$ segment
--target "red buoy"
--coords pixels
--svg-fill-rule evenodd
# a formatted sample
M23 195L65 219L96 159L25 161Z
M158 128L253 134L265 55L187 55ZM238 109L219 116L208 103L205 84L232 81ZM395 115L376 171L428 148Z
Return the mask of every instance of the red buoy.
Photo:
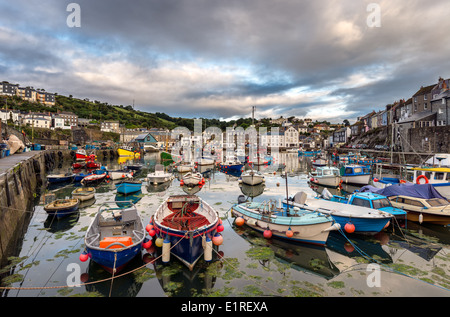
M349 222L350 223L346 223L344 227L344 230L348 233L353 233L355 230L355 225Z
M221 225L218 225L216 229L218 233L219 232L222 232L224 230L224 226L220 224Z
M89 256L87 255L89 254L83 253L79 256L80 261L84 262L88 260Z
M272 231L270 229L266 229L263 234L263 235L266 239L270 239L272 236Z

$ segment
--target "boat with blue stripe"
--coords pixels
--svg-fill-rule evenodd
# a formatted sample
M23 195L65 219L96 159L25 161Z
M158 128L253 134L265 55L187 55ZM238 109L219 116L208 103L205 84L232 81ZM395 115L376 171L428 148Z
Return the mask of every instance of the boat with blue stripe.
M126 208L117 207L114 202L102 204L99 208L85 235L85 250L83 254L88 256L84 259L90 258L109 272L114 273L119 271L125 267L130 261L140 253L145 239L145 230L139 213L136 207L131 201ZM109 205L114 203L114 206Z
M118 193L125 195L127 195L135 193L141 191L142 183L142 181L138 180L129 179L121 181L115 185Z
M237 218L235 222L238 226L242 222L239 218L243 219L243 223L253 229L266 234L269 232L269 237L273 236L278 238L303 243L325 246L330 231L337 230L341 227L336 226L334 220L328 215L295 206L284 206L284 208L277 207L275 201L270 200L262 202L246 202L234 205L231 209L232 215Z
M282 201L284 206L293 206L322 213L330 216L349 233L375 234L387 227L394 216L393 215L383 211L365 207L345 204L339 202L331 201L318 197L313 198L299 199L296 197L301 193L297 193L292 199ZM346 228L347 223L348 225L349 231Z
M195 265L203 255L206 262L212 258L212 244L219 245L219 241L221 237L219 227L219 213L203 200L197 196L193 195L173 195L160 205L151 219L150 225L154 227L157 239L163 239L162 252L162 262L170 262L170 255L174 255L192 271Z

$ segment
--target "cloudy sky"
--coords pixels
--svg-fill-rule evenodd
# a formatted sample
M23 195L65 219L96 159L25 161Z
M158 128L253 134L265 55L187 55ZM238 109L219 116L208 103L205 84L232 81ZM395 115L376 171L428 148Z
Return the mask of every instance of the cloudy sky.
M436 83L439 77L450 78L450 4L448 0L423 1L301 0L129 0L87 0L71 1L51 0L0 0L0 80L43 88L51 92L115 104L130 105L134 102L137 109L150 112L164 112L172 116L221 118L226 119L251 116L251 106L257 106L256 117L298 116L338 123L380 109L397 100L410 98L421 86ZM80 8L80 27L69 27L66 20L73 12L66 9L74 1ZM373 2L380 10L379 21L370 6Z

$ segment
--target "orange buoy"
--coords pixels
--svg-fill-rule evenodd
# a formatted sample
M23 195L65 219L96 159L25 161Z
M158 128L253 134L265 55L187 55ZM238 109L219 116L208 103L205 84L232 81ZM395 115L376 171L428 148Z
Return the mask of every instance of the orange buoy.
M213 238L212 241L214 245L218 246L222 244L223 242L223 238L221 234L217 233Z
M241 217L238 217L237 219L236 217L235 224L240 227L241 226L245 223L245 219Z
M290 227L286 232L286 236L290 238L294 235L294 233L291 229Z

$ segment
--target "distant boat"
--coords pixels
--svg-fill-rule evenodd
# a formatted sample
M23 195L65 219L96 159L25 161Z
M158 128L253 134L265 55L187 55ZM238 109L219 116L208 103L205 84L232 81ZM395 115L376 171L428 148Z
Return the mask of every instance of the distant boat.
M127 180L123 180L116 184L115 185L118 193L126 195L134 193L140 191L142 186L142 181L138 180L128 179Z
M139 157L140 155L140 153L136 151L134 151L131 147L125 146L124 146L117 149L118 155L122 157Z
M66 173L62 174L55 174L47 175L47 179L49 183L58 183L69 182L73 181L76 174L72 173Z
M245 166L236 158L232 158L234 159L230 159L226 160L223 164L220 164L220 169L225 172L232 171L237 172L241 172L243 166Z
M202 166L209 165L214 165L214 161L215 162L213 158L209 157L202 157L197 163L197 164Z
M110 179L115 180L131 178L133 177L133 172L129 172L128 170L123 169L121 170L116 170L108 171L108 173L110 177Z
M317 167L315 171L311 171L309 174L310 180L313 183L324 186L333 187L335 187L334 188L339 186L341 181L341 178L339 170L335 167Z
M152 218L151 223L154 227L156 234L164 239L162 250L162 261L167 263L170 259L170 255L174 255L192 271L198 260L204 255L207 262L212 256L212 240L216 238L216 234L221 235L216 231L219 224L219 216L218 212L202 199L194 195L176 195L170 197L159 206Z
M195 172L189 172L184 175L183 176L181 181L182 183L183 184L187 186L194 186L198 185L203 182L204 182L204 179L201 173Z
M93 161L87 161L85 165L86 168L89 169L96 169L101 167L101 164L99 163L97 163Z
M421 184L425 184L429 183L443 196L447 199L450 199L450 168L446 167L414 167L407 171L412 174L411 179L412 183Z
M349 184L362 185L368 185L372 176L370 171L367 167L360 165L345 165L344 167L341 175L343 183Z
M148 174L147 177L148 184L158 184L173 180L174 177L172 173L165 172L164 170L164 166L160 164L156 164L158 165L155 165L155 171L151 173Z
M78 149L76 152L76 160L85 160L89 158L89 157L84 149Z
M85 259L90 258L111 273L119 272L136 256L140 253L145 237L145 230L140 216L134 204L130 203L128 207L124 208L116 207L109 207L107 203L100 206L85 235L85 243L86 249L84 253Z
M317 157L312 160L312 165L316 167L320 167L325 166L328 164L328 160L324 158L318 157Z
M101 170L98 170L98 173L96 170L97 173L90 174L85 177L81 180L81 184L84 186L94 186L99 184L106 180L107 175L107 171L101 172Z
M61 218L66 217L74 213L78 210L80 202L78 199L58 199L44 206L44 210L50 215L54 216L57 218Z
M81 201L86 201L91 199L95 197L95 193L96 191L94 187L80 187L82 188L78 188L73 191L72 192L72 198L75 198L80 200Z
M252 170L246 170L241 174L240 178L242 182L243 183L249 185L257 185L262 183L266 180L265 179L264 175L260 172L256 170L250 169Z
M177 171L181 173L189 172L193 170L194 169L194 165L190 162L187 162L183 161L178 164L177 165Z
M236 224L241 225L236 218L241 217L246 225L255 230L261 232L269 232L269 237L274 236L274 237L293 241L318 245L325 245L330 231L339 229L339 226L333 226L334 222L332 218L324 214L317 212L295 207L290 207L290 211L285 208L276 208L276 201L267 201L263 202L246 202L235 205L231 208L232 214L236 219Z

